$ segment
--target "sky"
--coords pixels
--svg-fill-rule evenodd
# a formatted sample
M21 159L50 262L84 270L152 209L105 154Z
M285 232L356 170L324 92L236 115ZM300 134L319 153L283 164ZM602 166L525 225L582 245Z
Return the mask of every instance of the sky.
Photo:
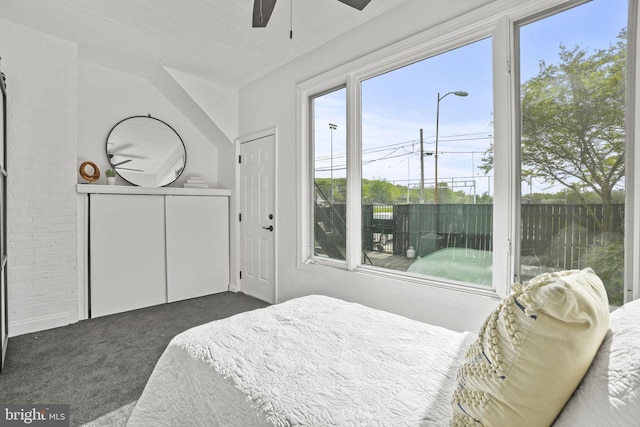
M435 155L436 114L439 104L438 137L438 181L448 183L469 194L493 193L492 173L488 176L478 168L483 154L492 142L493 118L491 40L487 38L362 82L362 110L363 178L382 178L400 185L418 186L420 179L420 129L423 129L424 152L433 154L425 156L424 169L425 187L432 187L435 180ZM579 46L589 52L615 44L617 34L627 25L627 0L596 0L522 26L520 30L520 52L521 82L538 74L540 60L549 64L557 63L560 43L570 47ZM346 91L342 89L315 99L315 128L316 177L346 177ZM556 191L543 183L533 182L531 190L535 192ZM465 97L455 96L452 91L464 91L469 94ZM335 130L330 129L329 123L337 125Z

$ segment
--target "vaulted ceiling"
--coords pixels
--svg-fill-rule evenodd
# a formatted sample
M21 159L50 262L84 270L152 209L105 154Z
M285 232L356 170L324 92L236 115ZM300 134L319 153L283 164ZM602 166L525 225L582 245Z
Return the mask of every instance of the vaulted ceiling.
M161 66L173 68L237 89L270 72L301 55L378 16L408 0L374 0L361 12L335 0L278 0L267 28L251 28L253 0L0 0L0 17L78 44L79 58L146 77L150 76ZM290 40L290 28L294 36Z

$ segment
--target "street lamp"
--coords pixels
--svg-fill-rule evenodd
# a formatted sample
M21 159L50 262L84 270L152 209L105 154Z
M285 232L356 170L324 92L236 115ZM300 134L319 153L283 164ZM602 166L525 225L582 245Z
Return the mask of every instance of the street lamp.
M329 123L330 133L331 148L330 171L330 200L333 205L334 199L333 178L333 131L337 129L337 125L333 124L334 123Z
M435 144L435 185L434 198L435 204L438 204L438 147L439 125L439 117L440 101L450 94L453 94L457 96L464 97L468 96L468 93L464 91L452 91L440 96L440 93L437 94L437 106L436 121Z

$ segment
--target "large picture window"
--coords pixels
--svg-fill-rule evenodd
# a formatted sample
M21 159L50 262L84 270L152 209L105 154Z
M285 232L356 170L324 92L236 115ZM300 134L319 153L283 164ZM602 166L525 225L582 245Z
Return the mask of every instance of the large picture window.
M636 101L629 98L627 71L635 66L635 52L628 54L627 33L635 33L635 17L630 20L628 0L595 0L588 2L548 2L538 8L517 7L465 31L443 24L440 31L433 30L419 47L406 43L407 53L394 60L377 55L373 65L361 60L343 76L332 75L330 80L346 82L338 89L324 89L320 83L304 95L309 103L310 154L312 174L309 187L312 209L308 257L318 261L339 261L350 270L358 269L426 284L462 286L479 293L489 290L504 295L513 281L523 282L540 273L592 267L606 284L612 306L622 304L626 298L624 281L640 275L625 246L625 238L638 246L637 229L630 239L627 216L639 191L628 183L630 167L626 118Z
M617 306L623 304L624 252L625 148L625 121L627 53L627 0L595 0L563 12L519 26L521 109L521 165L522 195L521 199L520 276L524 281L541 272L592 267L606 285L610 303Z
M362 257L362 264L405 272L488 286L492 284L492 248L491 237L492 177L479 169L481 159L492 143L492 84L491 39L484 39L366 80L362 82Z

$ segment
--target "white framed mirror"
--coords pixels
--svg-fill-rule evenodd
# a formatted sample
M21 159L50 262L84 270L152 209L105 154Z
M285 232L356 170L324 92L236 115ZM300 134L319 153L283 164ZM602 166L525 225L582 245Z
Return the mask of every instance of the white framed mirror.
M116 124L110 131L106 141L106 152L111 168L124 180L134 185L144 187L162 187L173 183L182 173L186 165L186 151L184 143L178 133L169 125L165 121L150 116L134 116L126 118Z

